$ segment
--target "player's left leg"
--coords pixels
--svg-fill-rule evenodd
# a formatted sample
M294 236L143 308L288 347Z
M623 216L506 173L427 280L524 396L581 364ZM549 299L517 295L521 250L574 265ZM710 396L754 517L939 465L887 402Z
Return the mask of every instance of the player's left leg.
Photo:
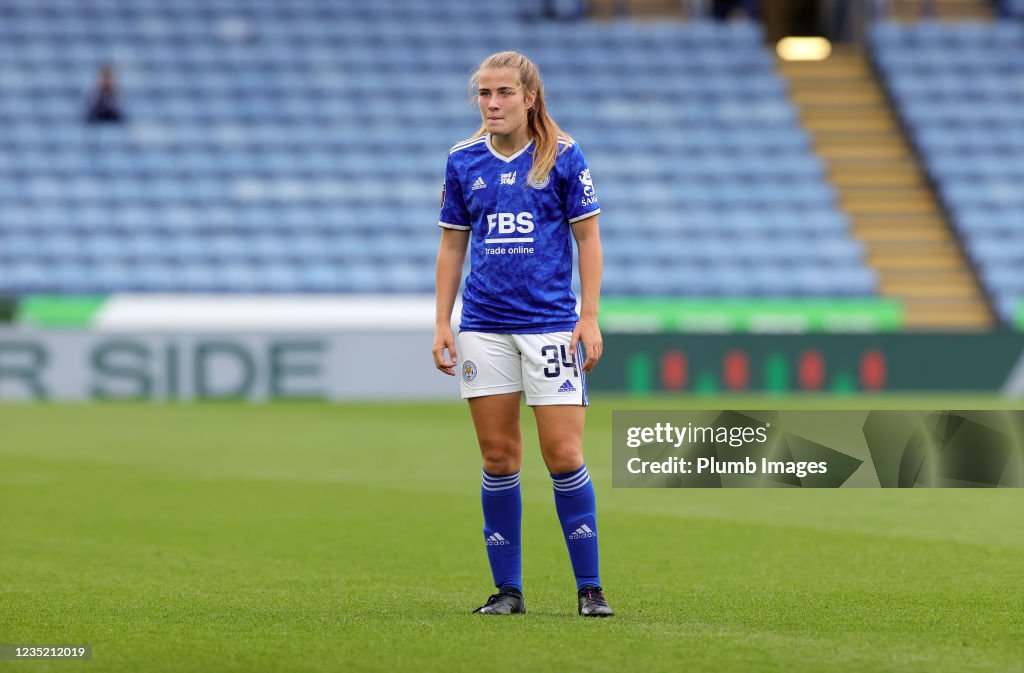
M577 583L580 613L589 616L608 616L613 614L601 593L600 583L595 493L583 458L583 434L587 399L585 375L576 362L582 362L582 352L572 353L568 348L571 332L530 335L516 335L516 342L523 356L523 382L527 404L534 408L542 454L552 479L556 508L563 531Z
M614 614L603 596L599 570L598 531L595 493L583 456L582 442L585 413L584 406L541 405L533 407L537 423L542 454L552 479L556 509L564 535L577 585L579 614L586 616L610 616Z

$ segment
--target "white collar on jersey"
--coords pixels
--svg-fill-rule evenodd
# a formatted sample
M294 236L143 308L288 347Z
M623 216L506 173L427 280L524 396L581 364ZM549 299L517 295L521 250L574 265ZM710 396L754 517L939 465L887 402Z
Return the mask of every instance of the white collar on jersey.
M513 161L529 149L533 143L532 139L522 148L511 156L507 156L503 155L495 149L491 143L491 135L486 133L486 144L490 152L499 159L507 163Z

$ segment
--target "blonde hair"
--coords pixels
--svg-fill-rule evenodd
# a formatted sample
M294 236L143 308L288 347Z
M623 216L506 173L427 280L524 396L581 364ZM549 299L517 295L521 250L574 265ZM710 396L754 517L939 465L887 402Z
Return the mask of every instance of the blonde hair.
M559 136L569 145L574 141L569 135L562 131L547 111L544 97L542 81L538 67L527 56L515 51L506 51L493 54L482 61L470 79L470 100L476 100L481 72L488 69L508 68L516 72L517 84L523 89L524 95L531 91L536 92L536 98L532 107L526 111L529 135L534 142L533 162L527 181L533 184L542 184L547 180L559 153L558 142ZM486 126L482 123L480 128L471 138L477 138L486 134Z

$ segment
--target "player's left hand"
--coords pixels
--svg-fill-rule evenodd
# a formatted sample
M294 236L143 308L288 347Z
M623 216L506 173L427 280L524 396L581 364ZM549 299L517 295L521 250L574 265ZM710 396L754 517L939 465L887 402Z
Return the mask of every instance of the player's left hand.
M570 353L576 354L577 343L582 343L586 354L586 359L583 365L583 371L588 374L598 362L603 352L603 339L596 320L581 318L577 323L573 331L570 344Z

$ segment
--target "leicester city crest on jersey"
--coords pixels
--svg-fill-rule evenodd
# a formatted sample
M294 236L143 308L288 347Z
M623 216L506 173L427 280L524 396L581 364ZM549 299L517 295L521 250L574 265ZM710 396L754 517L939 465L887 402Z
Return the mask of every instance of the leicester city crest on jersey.
M476 377L478 372L475 363L469 360L466 360L463 365L462 370L462 374L463 378L467 383L473 381Z
M541 190L545 188L549 185L550 181L550 174L544 178L544 179L540 181L536 181L533 177L528 178L528 182L529 186L535 189Z

